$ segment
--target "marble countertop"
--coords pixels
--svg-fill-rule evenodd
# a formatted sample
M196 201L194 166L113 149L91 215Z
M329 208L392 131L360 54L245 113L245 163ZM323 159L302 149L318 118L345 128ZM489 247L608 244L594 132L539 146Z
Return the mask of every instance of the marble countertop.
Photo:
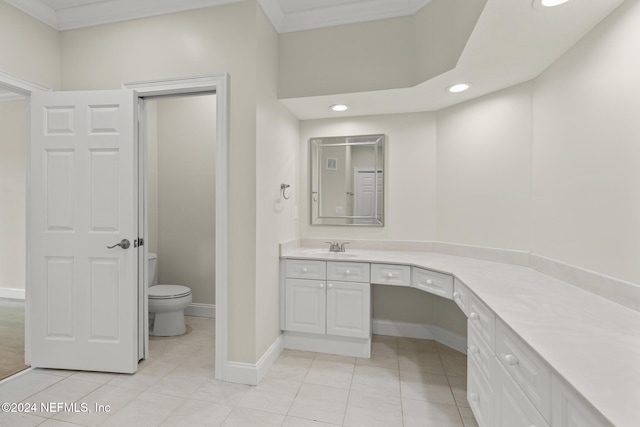
M344 253L331 253L327 249L313 248L295 248L282 251L281 258L400 264L414 266L451 274L460 280L554 369L615 426L640 426L640 313L534 270L528 267L429 252L370 250L348 250Z

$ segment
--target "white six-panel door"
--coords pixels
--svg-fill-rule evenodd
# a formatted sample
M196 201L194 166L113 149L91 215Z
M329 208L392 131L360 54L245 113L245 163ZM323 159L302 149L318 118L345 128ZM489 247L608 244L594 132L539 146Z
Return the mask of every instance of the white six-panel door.
M138 237L138 164L137 101L133 90L80 92L35 92L31 98L31 140L29 164L29 179L30 191L28 301L29 305L28 334L31 365L36 367L134 373L138 360L138 260L135 242ZM130 248L106 248L124 240L130 241Z

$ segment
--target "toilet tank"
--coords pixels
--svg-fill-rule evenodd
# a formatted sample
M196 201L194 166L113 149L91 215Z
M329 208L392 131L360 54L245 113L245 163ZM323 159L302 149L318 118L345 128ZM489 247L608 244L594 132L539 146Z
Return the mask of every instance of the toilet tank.
M155 276L157 263L157 255L156 253L148 252L147 258L148 262L148 286L152 286L153 282Z

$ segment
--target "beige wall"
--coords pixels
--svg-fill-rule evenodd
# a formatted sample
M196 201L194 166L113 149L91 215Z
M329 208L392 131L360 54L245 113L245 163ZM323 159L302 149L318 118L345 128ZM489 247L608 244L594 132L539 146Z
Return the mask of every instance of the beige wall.
M256 343L255 360L258 360L280 335L279 320L279 243L299 238L298 222L293 218L299 192L298 184L299 174L298 166L300 133L299 122L277 99L278 66L277 62L278 36L263 12L258 8L256 23L258 43L256 61L259 68L257 90L256 121L256 158L255 162L256 184L255 198L256 202L255 291L255 303L252 307L255 313ZM281 199L280 186L283 182L291 186L286 193L292 197L288 200Z
M456 63L487 0L433 0L412 16L280 34L279 40L279 98L288 98L412 87L453 68Z
M526 83L463 104L439 111L437 115L438 138L437 145L437 179L438 185L437 206L437 241L526 251L531 248L531 178L532 158L531 154L532 132L532 83Z
M185 285L191 288L194 303L215 304L215 168L216 106L215 95L172 98L163 98L148 102L147 106L157 112L156 126L157 138L150 138L149 164L155 160L156 164L149 167L148 182L150 191L149 200L149 248L158 254L156 283Z
M0 2L0 71L10 74L28 81L56 89L60 88L60 77L61 73L60 64L60 48L59 33L47 25L27 15L4 2Z
M640 284L640 96L640 56L635 54L640 36L640 0L631 0L624 3L572 49L547 70L536 81L534 95L533 241L532 248L537 253L575 265Z
M25 243L26 171L26 100L19 100L0 102L0 129L2 133L0 140L0 267L0 289L25 289L25 259L26 247Z

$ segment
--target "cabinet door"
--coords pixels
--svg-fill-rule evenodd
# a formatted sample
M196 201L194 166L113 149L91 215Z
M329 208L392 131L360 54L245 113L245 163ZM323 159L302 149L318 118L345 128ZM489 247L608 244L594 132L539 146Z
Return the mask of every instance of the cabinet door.
M297 279L287 279L285 283L285 326L286 330L300 332L321 334L325 334L325 320L326 294L324 281Z
M333 335L350 337L367 338L370 336L371 327L370 312L370 285L366 283L342 282L334 282L332 281L327 283L327 325L326 334Z

